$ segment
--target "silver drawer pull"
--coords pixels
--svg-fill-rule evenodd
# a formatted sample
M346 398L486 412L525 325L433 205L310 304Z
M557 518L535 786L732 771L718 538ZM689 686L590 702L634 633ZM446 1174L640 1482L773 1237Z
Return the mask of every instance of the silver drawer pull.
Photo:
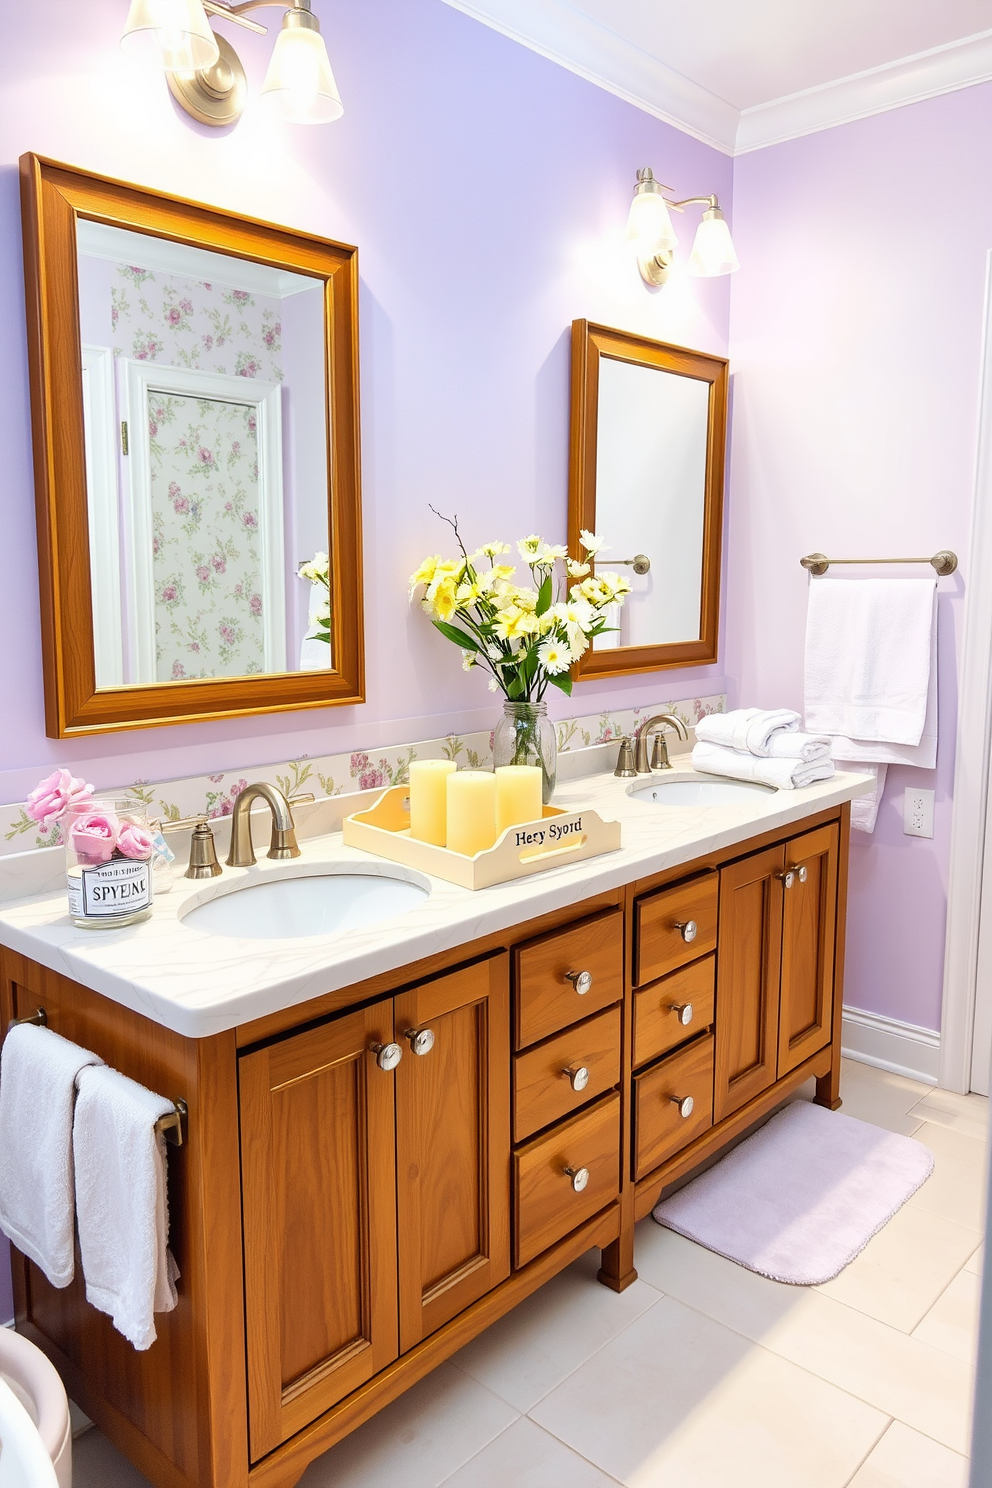
M697 923L691 919L685 922L675 922L673 928L677 930L685 943L690 943L694 941L698 933L698 928Z
M403 1052L401 1046L395 1042L384 1044L374 1044L370 1046L370 1052L375 1056L377 1067L386 1072L394 1070L401 1061Z
M570 1166L566 1166L563 1170L564 1175L570 1178L572 1190L579 1194L584 1191L588 1184L590 1177L589 1170L584 1167L575 1169Z
M593 983L593 978L591 973L587 971L570 971L564 974L567 981L571 982L577 994L581 996L585 995L591 990Z
M569 1081L572 1090L578 1092L585 1090L589 1083L590 1077L590 1072L588 1068L580 1065L567 1068L561 1071L561 1076Z
M682 1026L687 1026L692 1022L694 1014L694 1009L692 1003L688 1003L683 1005L669 1005L669 1010L676 1015L679 1022Z
M409 1029L405 1031L405 1036L409 1041L414 1055L423 1056L429 1053L434 1046L435 1038L433 1030L429 1028L423 1029Z
M670 1101L677 1106L680 1115L682 1119L687 1119L692 1115L694 1108L694 1100L692 1096L688 1096L681 1098L675 1096L671 1096Z

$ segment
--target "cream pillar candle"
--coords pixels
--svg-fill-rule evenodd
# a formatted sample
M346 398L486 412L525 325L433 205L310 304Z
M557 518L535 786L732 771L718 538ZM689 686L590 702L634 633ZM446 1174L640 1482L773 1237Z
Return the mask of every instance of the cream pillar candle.
M496 781L493 773L467 770L450 774L446 779L447 802L447 848L470 857L493 846L496 836Z
M410 831L413 838L443 847L446 841L446 787L447 777L457 770L455 761L431 759L411 762L409 769L410 783Z
M509 826L541 819L543 814L542 792L543 776L540 766L518 765L498 766L495 771L496 795L497 837Z

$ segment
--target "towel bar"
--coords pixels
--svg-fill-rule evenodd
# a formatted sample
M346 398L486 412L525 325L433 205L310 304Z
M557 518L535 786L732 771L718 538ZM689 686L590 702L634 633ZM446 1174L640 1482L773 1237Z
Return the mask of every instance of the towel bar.
M910 558L860 558L830 559L821 553L813 553L800 559L801 566L808 570L811 574L819 576L826 573L831 564L847 565L902 564L931 564L938 576L948 576L956 571L958 564L957 554L950 550L941 550L930 557Z
M167 1141L176 1146L184 1145L184 1124L188 1116L188 1107L185 1100L180 1099L175 1102L173 1111L159 1118L155 1123L155 1130L164 1134ZM45 1008L39 1007L32 1015L12 1020L9 1027L28 1025L47 1027L48 1020Z

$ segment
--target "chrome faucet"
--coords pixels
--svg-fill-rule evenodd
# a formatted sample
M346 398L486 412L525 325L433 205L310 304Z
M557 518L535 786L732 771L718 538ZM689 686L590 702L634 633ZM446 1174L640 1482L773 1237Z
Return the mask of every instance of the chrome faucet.
M256 861L251 838L250 809L252 801L258 798L264 799L271 809L272 825L270 844L267 856L272 859L287 859L299 857L300 851L296 839L294 822L289 802L280 789L267 783L258 783L247 787L237 796L232 814L231 843L226 865L233 867L248 867L254 865Z
M664 713L652 717L642 723L637 732L635 750L635 769L638 774L650 774L653 769L667 769L672 767L668 757L667 742L663 735L659 735L656 744L654 760L649 765L648 754L648 741L655 728L666 725L674 729L679 738L684 741L688 741L688 731L680 718L670 713Z

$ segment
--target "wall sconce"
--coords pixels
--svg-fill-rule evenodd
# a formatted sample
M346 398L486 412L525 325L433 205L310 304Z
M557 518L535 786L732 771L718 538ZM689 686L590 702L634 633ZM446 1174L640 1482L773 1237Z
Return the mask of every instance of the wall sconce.
M657 182L650 167L639 169L627 225L627 236L635 245L640 272L646 283L657 286L664 284L671 270L677 238L669 211L682 212L688 205L701 204L705 206L687 265L687 271L694 276L711 277L731 273L740 267L729 230L715 195L692 197L678 201L665 198L664 192L672 189Z
M248 18L247 12L273 5L286 10L260 95L265 104L282 118L294 123L326 123L341 117L343 110L317 17L311 11L310 0L249 0L232 6L221 0L132 0L120 46L129 55L152 59L164 68L170 92L184 110L201 123L217 126L234 124L241 115L248 91L243 65L231 45L211 29L207 13L262 35L267 28Z

